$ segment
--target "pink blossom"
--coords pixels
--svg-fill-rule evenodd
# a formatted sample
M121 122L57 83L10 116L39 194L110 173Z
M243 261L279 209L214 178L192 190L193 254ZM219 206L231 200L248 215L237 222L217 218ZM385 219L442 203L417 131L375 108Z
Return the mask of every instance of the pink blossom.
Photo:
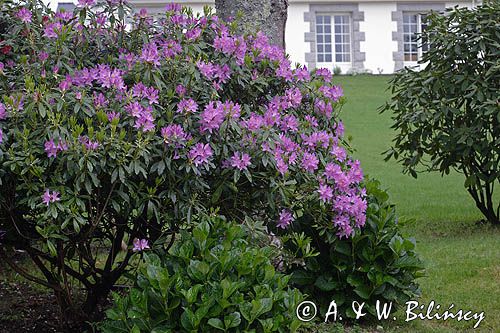
M31 11L24 7L23 7L16 13L16 17L20 19L22 22L26 23L30 23L32 18L32 14Z
M57 38L59 33L60 33L62 28L62 24L58 22L54 22L46 25L44 29L44 36L48 38Z
M7 114L5 105L4 104L0 102L0 120L4 120L6 119L8 114Z
M116 120L120 118L120 114L116 112L112 111L113 112L107 112L107 117L109 122L114 122L112 121Z
M197 111L198 109L198 105L193 99L189 98L190 99L183 99L178 103L177 108L177 112L180 113L185 113L183 112L189 113L193 113Z
M176 93L182 97L183 96L186 94L186 88L181 84L180 84L176 86Z
M234 153L230 160L231 166L240 170L246 170L251 163L250 160L251 160L250 156L246 153L244 153L234 152Z
M144 44L140 58L143 62L149 63L155 66L159 66L160 64L160 57L158 51L158 47L156 43L154 42L149 42L151 43Z
M288 227L294 219L291 212L288 210L285 209L281 211L279 216L279 220L277 224L277 227L284 229L288 228Z
M200 126L200 130L202 133L207 131L211 133L215 130L219 128L223 121L225 115L222 103L218 102L211 101L205 108L205 110L201 113Z
M1 128L0 129L0 143L4 142L3 141L3 132Z
M332 74L330 70L326 68L320 68L316 70L315 74L320 77L322 77L325 82L330 82L332 78Z
M188 158L197 166L208 162L209 158L213 155L213 152L209 144L198 143L192 147L188 154Z
M189 138L189 137L185 132L181 126L177 124L171 124L161 129L161 134L166 144L170 144L175 143L177 148L178 147L183 146L185 143Z
M318 191L320 199L325 202L330 202L333 197L333 190L330 186L322 184L320 184Z
M42 196L42 201L45 205L49 206L49 204L55 202L60 201L60 193L56 191L52 191L52 194L49 189L46 189L46 190Z
M139 252L143 251L147 249L150 249L148 241L145 239L139 239L135 238L133 242L133 252Z
M84 8L86 7L90 7L94 5L95 5L96 1L94 0L78 0L77 8L78 7Z
M306 171L313 172L318 168L318 165L319 161L315 154L306 152L303 154L302 165L302 166Z

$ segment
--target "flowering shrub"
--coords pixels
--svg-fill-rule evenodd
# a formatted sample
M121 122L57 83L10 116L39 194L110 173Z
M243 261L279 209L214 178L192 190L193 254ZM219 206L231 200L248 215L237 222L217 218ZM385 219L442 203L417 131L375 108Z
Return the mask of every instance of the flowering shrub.
M380 188L380 182L368 179L365 184L369 205L367 211L367 222L364 228L358 231L349 239L338 239L330 232L322 233L305 225L295 226L304 233L301 239L309 239L319 253L312 255L304 250L306 242L297 242L295 237L283 237L285 248L303 257L303 261L297 261L287 269L294 274L290 282L300 287L318 305L318 309L323 315L327 313L332 300L336 301L339 313L344 318L356 319L351 305L356 301L360 304L364 302L367 318L376 318L376 301L393 304L391 311L395 310L409 300L419 296L421 292L415 280L424 275L424 265L415 251L416 244L415 239L404 235L399 228L395 206L389 202L389 194Z
M219 217L204 218L191 232L182 232L181 238L171 250L159 257L154 254L145 254L145 264L141 265L135 286L126 297L115 295L115 306L107 311L107 318L102 327L103 333L130 332L288 332L294 332L301 322L295 317L295 308L303 300L300 291L287 287L290 276L276 272L272 262L276 255L276 248L268 246L261 247L251 242L250 231L242 225L227 221Z
M7 27L0 45L6 50L0 56L0 85L2 89L0 108L0 228L7 230L0 256L10 264L8 250L13 245L26 250L45 277L46 282L19 270L24 276L54 289L63 310L75 310L69 286L72 280L81 283L87 291L83 312L89 314L128 268L134 250L171 244L180 225L191 220L192 215L215 208L230 219L241 220L245 216L259 217L274 231L306 222L317 230L326 231L335 238L347 238L365 224L367 203L361 184L363 177L359 162L350 158L342 139L343 127L337 116L343 102L342 89L333 83L330 71L321 69L311 73L304 67L293 68L282 50L269 45L264 34L235 36L231 25L226 25L207 9L205 16L195 17L186 9L170 4L161 16L153 18L143 10L131 17L126 4L113 0L98 5L82 0L74 13L52 13L40 3L32 1L15 6L2 5L2 26Z

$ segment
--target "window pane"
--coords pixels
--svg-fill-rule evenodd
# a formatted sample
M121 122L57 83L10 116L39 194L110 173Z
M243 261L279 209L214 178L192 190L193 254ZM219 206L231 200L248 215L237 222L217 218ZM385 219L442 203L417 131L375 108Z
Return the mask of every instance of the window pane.
M323 45L318 45L318 48L317 46L318 53L322 53L324 50L324 49Z
M319 14L316 18L316 22L319 24L322 24L323 22L323 16L319 16Z
M331 44L331 35L325 35L325 43L330 44Z
M324 43L324 39L323 35L318 35L317 38L317 42L320 43Z
M331 20L331 17L329 16L324 16L324 23L326 24L330 24Z
M330 53L330 55L332 51L332 47L329 43L329 45L325 45L325 51L326 53Z
M323 33L323 26L321 25L317 25L316 28L317 33Z
M332 56L331 54L327 54L325 57L325 62L332 62Z
M325 33L331 33L331 25L326 25L325 28Z
M324 62L324 58L323 54L318 54L318 62Z

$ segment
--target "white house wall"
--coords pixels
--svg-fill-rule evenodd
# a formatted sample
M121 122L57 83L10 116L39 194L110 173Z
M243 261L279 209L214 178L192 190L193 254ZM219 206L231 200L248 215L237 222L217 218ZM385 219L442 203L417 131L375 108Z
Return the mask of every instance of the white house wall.
M293 64L298 63L305 64L305 54L310 52L310 44L304 42L304 36L309 30L309 23L304 21L304 13L308 11L309 5L301 3L289 3L288 16L286 26L285 40L287 53L288 53Z
M396 10L396 4L388 2L385 3L360 3L359 10L364 13L364 21L360 23L360 30L365 32L365 40L361 42L361 51L365 53L365 58L364 67L376 74L381 73L392 73L394 69L393 52L397 51L397 42L392 40L392 32L396 30L396 23L391 20L391 13Z

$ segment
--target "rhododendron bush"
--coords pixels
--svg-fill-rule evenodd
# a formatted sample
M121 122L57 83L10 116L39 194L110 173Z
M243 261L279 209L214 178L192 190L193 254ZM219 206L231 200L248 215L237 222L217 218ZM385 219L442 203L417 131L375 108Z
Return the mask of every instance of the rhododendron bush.
M349 237L365 224L366 198L361 184L363 177L359 162L350 158L343 140L343 127L337 116L343 102L342 89L334 84L331 73L323 68L310 73L305 67L294 68L281 49L269 45L264 34L233 36L233 26L223 23L207 9L205 16L196 16L176 5L168 5L164 13L154 18L142 10L133 16L122 2L110 1L96 5L91 1L81 1L74 13L62 12L52 13L40 3L2 4L2 34L0 62L0 80L2 100L0 104L0 229L6 230L1 251L2 258L14 266L8 255L13 246L26 251L45 277L43 281L27 271L22 274L53 289L64 309L77 309L68 286L72 280L82 284L87 291L84 311L89 314L128 268L134 252L172 244L176 232L196 214L216 209L229 218L241 221L247 216L263 220L274 233L283 233L306 217L310 226L327 233L332 239Z

